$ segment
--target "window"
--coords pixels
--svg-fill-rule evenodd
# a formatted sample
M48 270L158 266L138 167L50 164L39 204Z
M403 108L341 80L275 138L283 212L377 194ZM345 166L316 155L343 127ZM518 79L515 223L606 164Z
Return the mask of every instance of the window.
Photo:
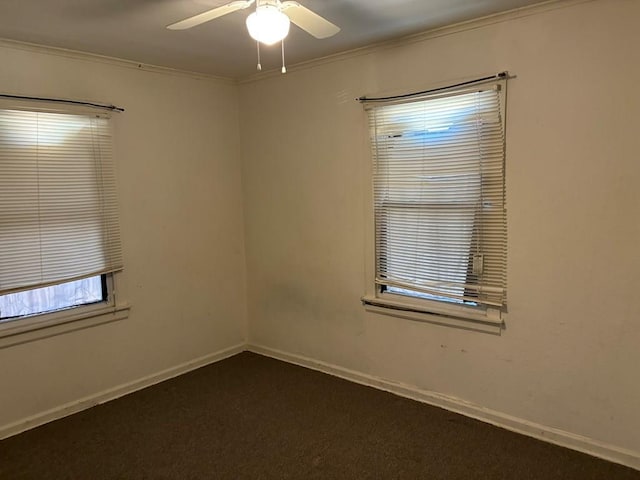
M368 304L417 311L438 313L481 321L500 322L500 312L506 307L506 224L504 158L505 152L503 110L504 81L499 83L423 97L368 104L373 161L373 187L375 246L375 296L364 299Z
M79 280L7 294L0 296L0 322L13 320L28 316L40 314L72 308L83 305L91 304L108 301L106 275L100 275Z
M37 111L32 108L10 106L0 110L0 336L24 332L26 324L42 328L43 316L48 322L50 312L59 312L53 319L54 324L68 320L70 314L78 316L78 310L87 309L93 312L115 305L113 297L113 273L122 269L122 263L109 117L93 113L66 111Z

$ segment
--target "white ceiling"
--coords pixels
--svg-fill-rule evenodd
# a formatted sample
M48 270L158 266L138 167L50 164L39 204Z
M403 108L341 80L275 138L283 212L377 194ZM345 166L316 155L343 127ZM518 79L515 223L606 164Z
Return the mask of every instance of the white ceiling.
M110 56L150 64L215 75L238 78L254 74L256 66L256 46L247 33L244 22L251 9L235 12L189 30L179 31L166 30L166 25L224 4L228 0L0 0L0 38L29 42ZM286 58L289 65L389 39L540 2L540 0L297 0L302 4L341 27L342 31L330 39L318 40L292 25L290 34L285 43ZM280 46L262 48L262 64L266 71L280 66Z

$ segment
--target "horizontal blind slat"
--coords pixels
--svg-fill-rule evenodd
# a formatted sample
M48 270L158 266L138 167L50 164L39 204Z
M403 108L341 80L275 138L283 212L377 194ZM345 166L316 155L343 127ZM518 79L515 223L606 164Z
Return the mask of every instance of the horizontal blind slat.
M0 294L120 270L122 266L118 212L109 120L88 115L28 111L24 110L0 110L0 243Z
M506 224L504 174L504 127L501 116L500 95L496 89L401 104L377 105L368 109L374 168L373 180L376 241L376 275L378 284L421 292L458 301L502 305L506 299ZM483 255L483 273L473 273L473 257L477 254Z

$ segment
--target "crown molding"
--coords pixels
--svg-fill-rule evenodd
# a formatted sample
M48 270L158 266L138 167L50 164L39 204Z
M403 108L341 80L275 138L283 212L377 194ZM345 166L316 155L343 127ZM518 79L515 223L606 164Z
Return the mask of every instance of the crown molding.
M287 66L288 75L322 65L338 62L432 39L536 15L581 4L594 2L600 0L549 0L539 3L433 29L337 53ZM51 46L0 38L0 47L79 60L166 75L194 78L226 85L248 84L283 75L278 68L237 78L220 76L143 63L114 57Z
M0 48L4 48L54 56L58 56L71 59L103 64L153 73L165 75L185 77L205 80L227 85L236 85L237 81L233 78L207 74L142 63L124 59L91 53L44 45L8 39L0 38Z
M421 42L436 38L455 34L532 16L570 7L581 4L594 2L600 0L548 0L536 4L493 14L486 16L424 31L390 40L384 41L311 60L287 66L287 74L305 70L319 66L351 59L380 52L386 50ZM278 68L242 77L237 79L237 84L248 84L283 75Z

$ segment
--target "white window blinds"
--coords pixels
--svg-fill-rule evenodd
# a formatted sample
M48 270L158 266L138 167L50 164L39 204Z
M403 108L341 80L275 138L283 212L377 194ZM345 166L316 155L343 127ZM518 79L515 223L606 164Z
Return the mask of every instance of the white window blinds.
M58 113L5 109L0 111L0 294L44 286L121 270L122 264L115 181L112 157L112 143L109 119L91 114Z
M376 283L380 291L472 305L504 306L506 302L506 223L504 169L504 127L502 117L499 85L493 85L482 91L469 91L392 103L368 104L374 164L374 207L375 211Z

